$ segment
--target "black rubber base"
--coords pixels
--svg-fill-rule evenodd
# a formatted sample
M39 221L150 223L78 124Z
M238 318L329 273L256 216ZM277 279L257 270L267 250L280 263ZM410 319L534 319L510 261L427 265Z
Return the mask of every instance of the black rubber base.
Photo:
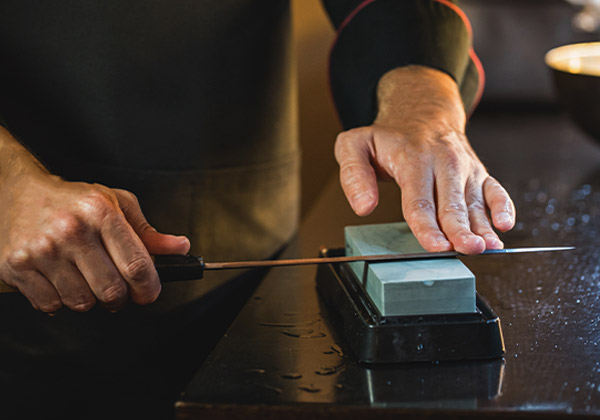
M476 299L477 313L411 316L382 316L347 264L323 264L318 267L317 278L317 289L328 310L336 329L344 336L358 361L366 363L390 363L427 361L466 360L491 359L501 357L506 353L499 318L478 293ZM344 250L323 250L323 256L344 256Z

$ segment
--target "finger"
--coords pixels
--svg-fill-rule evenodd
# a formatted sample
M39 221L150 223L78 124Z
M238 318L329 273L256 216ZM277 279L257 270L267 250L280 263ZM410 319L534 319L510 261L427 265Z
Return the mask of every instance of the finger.
M47 279L50 281L58 293L63 304L74 311L83 312L90 310L96 304L96 299L89 285L76 266L69 261L43 261L38 267L44 267L38 271Z
M484 251L486 245L484 239L474 234L471 230L468 212L464 195L465 185L462 179L459 176L453 175L459 172L455 170L446 170L442 176L437 180L436 188L438 200L438 218L443 231L451 242L455 250L464 254L477 254Z
M371 163L370 158L372 154L370 147L372 141L371 130L353 130L342 133L337 138L335 146L335 156L340 168L340 182L345 195L354 212L360 216L365 216L369 214L374 210L378 203L378 193L376 173Z
M102 303L104 307L111 311L115 311L121 308L126 304L128 297L128 285L99 240L89 244L74 257L75 265L89 286L96 299Z
M437 220L434 197L434 178L431 171L413 171L404 175L405 182L400 181L400 175L397 175L397 183L401 186L402 192L402 207L404 217L416 238L424 249L431 252L438 252L450 250L452 246L440 229Z
M129 287L129 293L133 301L138 304L148 304L154 302L158 297L161 287L157 272L146 248L138 236L122 214L110 214L100 230L102 240L107 251L115 266Z
M59 295L54 287L42 274L35 270L29 270L25 271L17 271L11 280L6 282L16 287L29 301L35 309L49 314L53 314L59 310L63 305Z
M515 207L508 193L497 180L490 176L487 177L483 185L484 197L488 207L490 209L492 221L495 227L501 231L508 231L514 227L516 218L516 212Z
M160 233L158 232L149 224L144 216L137 199L133 194L127 191L115 189L115 190L120 207L129 223L140 238L150 254L188 254L190 247L189 239L184 236L178 236Z
M485 241L486 249L502 249L504 246L502 242L492 228L487 213L486 205L484 201L482 187L479 183L469 182L467 186L466 201L468 211L471 230L476 234L482 237Z

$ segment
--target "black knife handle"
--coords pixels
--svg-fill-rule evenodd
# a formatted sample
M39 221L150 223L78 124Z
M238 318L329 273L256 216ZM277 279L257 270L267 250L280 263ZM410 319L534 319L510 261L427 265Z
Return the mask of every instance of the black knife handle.
M204 270L204 262L202 257L190 255L155 255L154 258L155 267L162 283L180 281L202 279Z

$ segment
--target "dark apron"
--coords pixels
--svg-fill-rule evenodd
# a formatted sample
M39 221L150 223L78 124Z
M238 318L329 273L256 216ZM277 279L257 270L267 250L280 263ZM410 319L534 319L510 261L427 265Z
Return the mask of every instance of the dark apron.
M289 5L285 0L268 2L239 0L189 2L185 0L56 1L8 0L0 3L0 39L4 53L0 76L3 82L0 111L10 130L55 173L69 180L96 182L135 193L148 220L158 231L188 235L193 253L212 261L267 258L278 252L293 235L298 225L299 177L295 76L290 44ZM113 315L99 306L84 314L63 309L53 317L34 311L21 294L0 295L0 361L0 418L127 418L164 419L172 412L173 403L259 281L261 273L210 272L200 281L165 284L157 303L142 307L131 305Z

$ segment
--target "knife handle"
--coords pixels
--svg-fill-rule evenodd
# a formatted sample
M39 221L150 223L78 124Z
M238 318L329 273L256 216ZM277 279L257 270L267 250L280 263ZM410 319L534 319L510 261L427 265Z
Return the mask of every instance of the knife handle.
M161 283L190 280L202 279L204 270L204 262L202 257L190 255L154 255L154 261L155 267L158 273Z

